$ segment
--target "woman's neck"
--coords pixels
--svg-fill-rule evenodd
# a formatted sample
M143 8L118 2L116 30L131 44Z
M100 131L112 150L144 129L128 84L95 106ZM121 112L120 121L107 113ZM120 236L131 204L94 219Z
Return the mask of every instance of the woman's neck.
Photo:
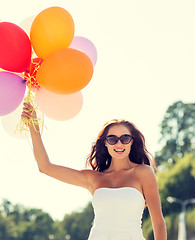
M133 168L135 164L130 161L128 157L128 159L114 159L112 158L110 167L109 168L107 171L109 172L114 171L127 170L132 168L132 166Z

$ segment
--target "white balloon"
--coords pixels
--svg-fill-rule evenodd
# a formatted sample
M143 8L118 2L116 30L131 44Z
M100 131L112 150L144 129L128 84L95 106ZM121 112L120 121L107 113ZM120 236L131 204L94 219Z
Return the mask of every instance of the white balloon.
M1 121L4 129L7 133L13 137L20 139L29 138L30 138L30 133L28 128L25 128L28 130L22 130L20 127L21 120L21 116L23 109L23 104L24 103L20 104L18 108L14 111L9 114L2 117L1 116ZM43 115L38 109L37 111L37 115L40 120L41 118L40 124L40 128L42 132L42 126L43 128L41 121L43 121Z
M27 34L29 37L30 35L30 31L32 23L35 17L36 16L30 16L26 18L21 21L19 25Z
M20 122L22 112L23 104L21 104L17 109L9 114L2 117L1 120L3 126L6 132L13 137L14 137L21 139L25 139L23 138L29 137L29 133L27 131L23 132L17 131L17 126Z
M68 120L76 116L80 111L82 107L83 103L83 98L81 92L77 92L73 94L66 95L56 94L45 89L41 87L40 91L37 92L36 97L39 109L48 117L52 119L61 121L66 120Z

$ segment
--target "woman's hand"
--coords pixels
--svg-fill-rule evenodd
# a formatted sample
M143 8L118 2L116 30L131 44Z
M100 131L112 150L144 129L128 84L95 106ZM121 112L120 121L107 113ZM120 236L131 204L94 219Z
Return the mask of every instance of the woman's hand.
M24 104L22 115L21 113L21 118L24 119L28 120L33 119L33 121L28 121L27 124L30 128L32 126L36 127L37 132L39 130L37 116L36 112L33 106L29 103L24 103L23 106Z
M24 103L23 106L24 104L23 111L21 117L23 119L37 118L36 112L32 105L29 103Z

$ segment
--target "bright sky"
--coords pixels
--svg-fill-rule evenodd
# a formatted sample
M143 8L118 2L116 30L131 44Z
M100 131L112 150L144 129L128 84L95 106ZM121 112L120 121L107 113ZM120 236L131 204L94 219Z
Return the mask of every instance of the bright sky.
M31 18L49 6L62 6L72 15L75 25L75 36L83 36L92 41L97 48L98 56L92 80L82 92L84 102L81 112L73 119L61 122L45 118L46 129L44 129L42 137L50 159L54 163L82 170L85 166L85 160L90 151L91 146L103 124L114 118L125 118L135 123L145 136L148 149L153 153L159 149L158 140L160 136L159 125L168 106L179 100L186 102L195 102L195 14L195 0L184 1L180 0L169 0L161 1L151 0L145 1L119 0L75 0L71 1L65 0L44 0L40 1L6 0L0 6L0 19L20 25L27 18ZM6 198L15 204L19 203L27 207L41 208L51 214L54 219L62 219L64 214L83 208L91 198L87 190L65 184L39 173L33 155L31 147L26 138L20 139L9 134L1 122L0 127L0 199ZM12 124L17 125L20 119L19 114Z

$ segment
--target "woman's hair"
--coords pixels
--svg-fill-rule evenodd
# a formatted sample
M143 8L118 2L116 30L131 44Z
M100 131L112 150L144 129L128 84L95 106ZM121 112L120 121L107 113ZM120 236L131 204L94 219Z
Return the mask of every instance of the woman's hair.
M122 125L126 126L129 130L133 138L133 143L130 150L129 159L133 162L139 164L145 164L150 165L152 164L152 160L154 161L151 154L150 154L146 148L145 143L145 139L142 133L138 130L134 124L128 121L121 119L123 120L114 119L104 125L98 136L96 141L92 144L91 152L87 158L87 165L91 165L92 169L97 171L102 172L109 168L109 167L111 163L111 156L108 152L107 148L105 145L105 140L108 133L108 131L111 126L118 125Z

